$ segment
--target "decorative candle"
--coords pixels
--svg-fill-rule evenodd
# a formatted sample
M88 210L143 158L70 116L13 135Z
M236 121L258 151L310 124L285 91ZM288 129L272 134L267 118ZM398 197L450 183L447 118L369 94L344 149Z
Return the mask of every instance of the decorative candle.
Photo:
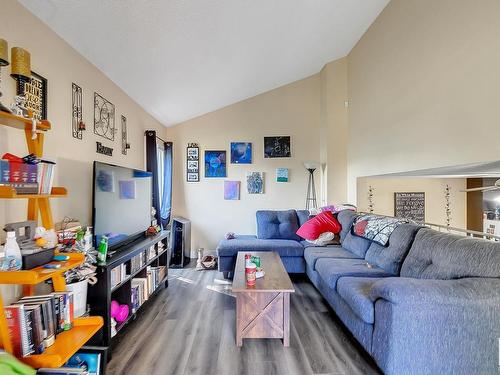
M0 66L6 66L9 64L8 59L8 44L6 40L0 38Z
M23 77L30 78L31 76L30 53L22 48L18 47L13 47L11 50L12 65L11 66L11 76L16 77Z

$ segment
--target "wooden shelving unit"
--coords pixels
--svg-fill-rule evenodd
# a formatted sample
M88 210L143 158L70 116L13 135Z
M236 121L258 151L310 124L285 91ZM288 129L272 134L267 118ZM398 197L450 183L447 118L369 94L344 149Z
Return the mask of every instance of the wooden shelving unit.
M90 339L100 330L103 325L103 321L101 317L94 317L75 318L73 328L58 335L55 343L42 354L29 356L19 359L24 363L34 368L39 368L44 367L55 368L63 366L69 359L74 354Z
M57 198L66 197L68 193L66 188L62 187L53 187L51 193L52 194L17 194L16 190L9 186L0 186L0 199L30 199L53 198Z
M40 213L42 224L45 228L50 229L54 228L54 223L52 217L50 202L49 198L62 197L67 195L66 189L61 187L53 188L50 195L24 195L18 194L10 187L0 187L0 199L28 199L28 212L27 214L28 220L38 221L39 212ZM42 157L45 132L51 129L51 124L48 120L38 121L36 127L37 130L35 139L33 139L32 122L31 120L5 112L0 111L0 126L6 126L22 130L24 129L28 152L34 154L38 157Z
M35 368L46 367L60 367L90 339L95 334L103 327L103 318L93 316L91 317L79 318L75 319L73 328L58 335L54 344L41 354L18 358L23 362ZM66 291L66 284L63 274L68 270L82 264L84 260L84 255L76 253L66 253L71 258L63 263L60 269L46 269L38 267L31 270L15 271L0 271L0 284L21 284L24 288L24 295L33 295L34 286L47 280L51 279L53 285L54 291ZM4 348L8 353L13 353L12 343L9 336L1 294L0 297L0 346Z
M32 120L25 118L9 113L0 111L0 123L3 125L24 130L30 130L31 132L32 126ZM37 130L42 131L47 131L51 129L51 123L47 120L42 120L37 123Z
M147 266L165 266L167 272L165 278L159 282L158 286L144 303L139 307L135 313L131 313L127 320L119 324L115 327L119 335L124 334L125 329L129 323L135 319L137 315L144 311L147 307L152 299L158 294L163 287L168 285L169 252L167 243L169 235L169 231L163 231L155 236L149 237L144 237L130 244L124 246L108 259L106 264L98 266L97 273L97 284L88 287L88 299L91 314L101 316L104 320L102 339L100 342L95 342L96 345L108 346L112 346L115 336L111 337L111 301L115 300L122 304L127 304L131 310L132 306L131 295L131 283L133 278L138 277L142 278L146 277ZM130 263L131 258L148 251L151 246L155 246L156 251L156 255L148 258L140 268L132 270ZM127 275L121 282L116 285L111 285L111 271L125 263ZM163 250L159 252L157 244L162 241L164 245Z
M49 368L60 367L103 327L103 318L98 316L76 318L71 329L57 335L55 343L40 354L18 358L23 362L35 368L47 367ZM10 271L0 271L0 284L19 284L23 286L23 295L34 295L34 286L51 279L54 291L59 292L66 291L65 272L84 263L84 254L68 253L69 259L61 263L61 269L47 269L39 267L30 270ZM65 187L53 187L51 193L42 195L34 194L29 195L17 194L14 188L7 186L0 186L0 199L28 199L28 219L37 221L39 212L43 226L48 229L54 228L50 204L50 198L66 197L68 193ZM31 120L8 113L0 111L0 126L6 126L18 129L24 130L28 151L41 158L43 154L44 133L52 128L50 122L45 120L37 123L37 138L32 140L32 124ZM0 292L0 347L12 354L13 350L11 339L9 335L2 297Z
M38 267L30 270L10 271L0 271L0 284L11 284L32 285L36 285L47 280L57 278L67 271L84 263L84 255L79 253L66 253L63 255L67 255L70 257L67 261L59 262L61 264L61 268L57 269L46 269L42 267Z

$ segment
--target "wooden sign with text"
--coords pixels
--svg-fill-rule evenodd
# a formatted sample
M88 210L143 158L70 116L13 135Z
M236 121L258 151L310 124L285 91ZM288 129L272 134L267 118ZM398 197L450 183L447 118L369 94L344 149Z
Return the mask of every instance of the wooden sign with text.
M394 192L394 216L400 218L411 219L418 222L425 222L425 192Z

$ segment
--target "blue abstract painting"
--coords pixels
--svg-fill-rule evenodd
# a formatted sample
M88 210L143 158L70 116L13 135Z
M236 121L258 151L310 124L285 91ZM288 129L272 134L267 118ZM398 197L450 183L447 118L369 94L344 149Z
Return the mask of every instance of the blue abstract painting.
M262 172L247 172L247 190L249 194L263 194L264 192L264 173Z
M239 200L240 198L240 181L224 181L224 199L227 200Z
M227 177L226 166L226 151L218 151L207 150L205 153L205 177L208 178Z
M244 164L252 164L252 143L242 142L231 142L230 148L231 156L231 163Z

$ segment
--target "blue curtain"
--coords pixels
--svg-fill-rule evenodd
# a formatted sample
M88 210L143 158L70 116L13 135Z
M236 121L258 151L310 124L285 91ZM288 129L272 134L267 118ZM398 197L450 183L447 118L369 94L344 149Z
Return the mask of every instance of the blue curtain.
M172 164L173 144L170 142L164 142L164 153L163 151L164 160L163 167L164 165L163 186L163 192L160 205L161 207L161 215L160 213L162 228L166 228L170 221L171 216L172 202Z
M152 187L152 206L155 208L156 212L155 218L159 224L161 222L160 217L160 208L159 185L158 167L157 148L157 142L156 132L151 130L145 131L146 141L146 163L147 171L151 172L153 176Z
M171 142L165 142L156 136L156 131L149 130L145 132L146 138L146 158L147 170L153 174L152 205L156 210L156 217L157 223L166 228L170 221L171 216L172 186L172 151L173 147Z

